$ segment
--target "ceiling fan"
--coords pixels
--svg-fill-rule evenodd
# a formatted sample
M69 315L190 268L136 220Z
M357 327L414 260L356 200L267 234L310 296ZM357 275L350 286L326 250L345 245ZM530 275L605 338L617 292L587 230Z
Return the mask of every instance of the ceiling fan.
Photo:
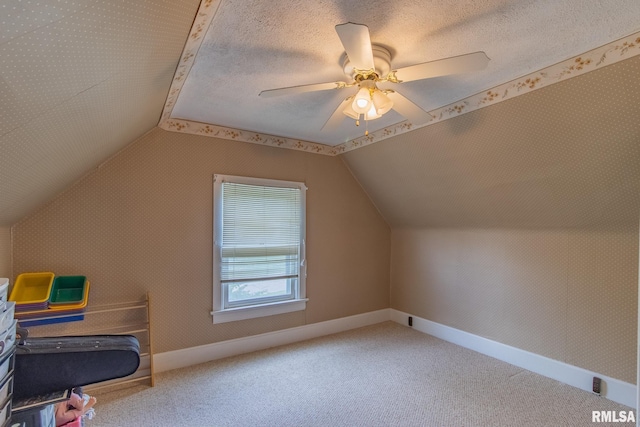
M343 69L349 81L342 81L303 85L261 91L259 97L272 97L306 92L357 87L357 91L345 98L324 125L322 130L333 130L339 126L345 115L355 119L358 126L361 117L366 121L376 119L393 109L414 124L426 123L433 118L430 114L395 90L378 88L377 83L388 82L394 84L484 69L490 60L484 52L477 52L414 65L394 70L390 67L391 56L389 51L384 47L371 43L368 26L349 22L334 26L345 50Z

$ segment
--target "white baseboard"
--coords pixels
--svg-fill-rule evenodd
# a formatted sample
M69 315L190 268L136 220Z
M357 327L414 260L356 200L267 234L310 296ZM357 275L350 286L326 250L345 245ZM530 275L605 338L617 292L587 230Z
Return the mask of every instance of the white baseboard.
M590 392L592 391L592 380L594 376L602 379L602 396L608 399L636 409L636 399L637 389L636 385L632 384L575 366L491 340L457 329L392 309L391 310L391 320L404 325L408 325L408 315L413 317L413 329L478 352L578 388Z
M155 373L189 366L223 358L293 343L349 330L390 320L390 308L376 311L292 328L272 332L189 348L155 354L153 357Z

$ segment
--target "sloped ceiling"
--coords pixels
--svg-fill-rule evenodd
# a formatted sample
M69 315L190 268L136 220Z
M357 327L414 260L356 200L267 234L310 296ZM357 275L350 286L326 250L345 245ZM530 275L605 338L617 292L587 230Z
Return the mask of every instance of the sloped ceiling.
M344 154L344 159L392 227L515 228L535 229L578 228L637 229L640 210L640 81L640 55L604 68L528 94Z
M635 0L580 1L532 1L492 0L455 2L442 0L385 2L376 0L367 3L332 0L316 2L296 1L187 0L176 2L157 0L63 0L52 2L29 0L0 0L0 227L13 224L156 125L175 131L191 132L199 125L197 133L232 139L283 146L333 154L346 151L344 143L355 140L352 148L362 145L362 131L345 120L339 133L328 136L317 132L342 96L336 92L298 95L290 98L264 100L256 96L262 89L343 79L339 61L343 51L333 26L348 21L368 24L373 42L387 46L392 53L392 66L399 67L479 50L485 51L492 60L484 72L407 83L403 93L428 111L443 106L639 31L640 3ZM416 129L399 116L392 114L370 127L375 142Z
M172 2L152 0L123 1L83 0L37 1L0 0L0 225L11 225L119 150L157 125L178 60L199 5L199 0Z

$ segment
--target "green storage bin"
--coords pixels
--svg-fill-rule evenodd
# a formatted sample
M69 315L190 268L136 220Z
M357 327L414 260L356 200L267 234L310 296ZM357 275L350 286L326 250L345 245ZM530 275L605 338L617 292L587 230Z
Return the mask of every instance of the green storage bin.
M85 288L87 285L86 276L57 276L54 280L49 301L49 305L64 304L75 304L83 302L85 293Z

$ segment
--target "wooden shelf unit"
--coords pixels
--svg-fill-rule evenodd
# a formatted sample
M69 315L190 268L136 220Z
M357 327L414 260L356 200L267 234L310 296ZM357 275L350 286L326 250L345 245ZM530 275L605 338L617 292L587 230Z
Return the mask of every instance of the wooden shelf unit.
M126 377L85 386L83 389L88 391L132 383L147 381L149 386L154 386L153 352L151 328L150 297L148 293L139 300L117 303L89 305L84 313L84 320L46 325L29 326L25 328L29 331L28 337L59 336L104 335L118 334L125 335L134 335L140 343L140 366L136 372ZM37 319L39 320L78 316L78 314L71 314L63 316L59 316Z

